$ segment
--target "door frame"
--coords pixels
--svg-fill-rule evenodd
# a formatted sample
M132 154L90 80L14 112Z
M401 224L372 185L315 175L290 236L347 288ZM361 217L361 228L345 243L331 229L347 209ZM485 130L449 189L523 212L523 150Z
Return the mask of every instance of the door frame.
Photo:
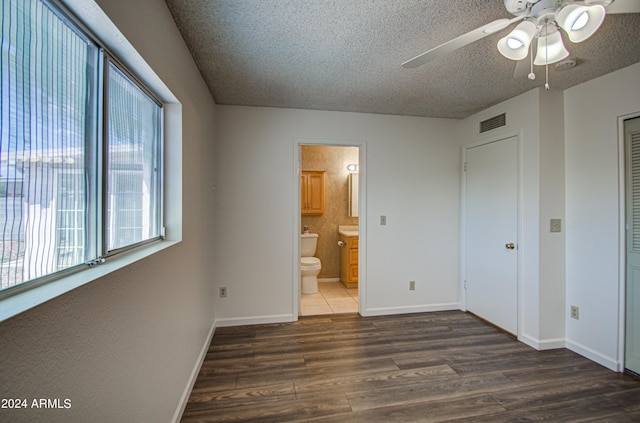
M362 316L367 316L366 275L366 190L366 141L360 140L316 139L295 138L293 142L294 176L293 191L293 238L292 242L293 260L293 284L292 291L293 317L295 322L299 319L301 293L300 286L300 230L301 214L300 210L301 180L301 161L300 146L305 145L344 147L359 147L359 162L358 205L359 209L358 224L359 231L358 266L358 313Z
M522 328L522 324L524 320L524 301L522 284L524 279L523 272L524 271L523 262L524 241L522 228L523 216L523 161L523 139L522 130L510 131L494 135L486 138L463 146L461 153L461 195L460 202L461 206L460 221L460 278L459 282L460 302L461 311L467 311L467 301L465 284L466 280L466 243L467 231L466 227L467 207L466 200L467 192L466 173L465 166L467 159L467 153L469 149L516 137L518 164L518 182L517 205L517 234L518 242L516 251L517 257L517 284L516 288L517 294L517 331L516 336L521 341Z
M626 227L627 184L626 181L627 175L626 156L625 121L631 119L640 118L640 111L634 113L618 116L618 136L619 200L619 248L618 252L619 260L619 267L618 271L619 279L619 293L618 297L619 301L618 307L619 311L618 320L618 365L617 372L624 372L625 368L626 328L626 286L627 282L626 261L627 246Z

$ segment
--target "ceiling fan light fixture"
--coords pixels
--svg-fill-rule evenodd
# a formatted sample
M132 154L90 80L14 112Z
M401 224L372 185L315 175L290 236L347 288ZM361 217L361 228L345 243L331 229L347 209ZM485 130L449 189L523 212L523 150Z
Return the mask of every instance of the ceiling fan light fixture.
M502 55L512 60L523 60L528 54L529 46L536 34L537 30L536 25L529 21L523 21L515 27L513 31L505 37L499 40L497 47Z
M577 31L585 27L589 21L589 14L585 11L583 11L574 22L570 29L573 31Z
M524 46L524 43L516 38L508 37L506 41L509 48L513 50L516 50Z
M534 62L535 65L546 65L558 62L568 57L569 53L566 49L563 43L561 33L557 31L545 36L538 37L537 52Z
M604 6L597 4L587 6L575 4L569 4L561 9L556 16L556 20L560 26L568 35L570 40L575 43L581 42L589 38L596 32L603 22L606 12Z

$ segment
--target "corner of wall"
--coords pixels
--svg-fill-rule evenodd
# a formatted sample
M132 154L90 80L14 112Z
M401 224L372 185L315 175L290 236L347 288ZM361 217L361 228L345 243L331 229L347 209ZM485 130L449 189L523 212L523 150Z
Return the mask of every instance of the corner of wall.
M171 421L175 423L179 423L187 405L190 396L202 366L216 330L216 321L214 320L196 361L195 362L189 378L178 403L178 405Z
M565 338L566 300L565 288L566 284L565 195L564 95L562 91L553 91L539 90L539 97L539 178L539 298L539 338L555 345L555 340ZM551 228L551 219L560 220L560 225Z

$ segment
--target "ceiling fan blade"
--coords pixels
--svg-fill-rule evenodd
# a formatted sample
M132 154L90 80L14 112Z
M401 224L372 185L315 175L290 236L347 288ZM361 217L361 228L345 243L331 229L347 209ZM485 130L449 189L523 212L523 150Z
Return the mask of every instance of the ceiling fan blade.
M607 5L606 12L607 14L630 13L640 13L640 1L636 0L616 0L608 6Z
M401 64L405 68L415 68L444 55L481 39L487 36L503 29L507 27L511 24L520 20L524 19L524 15L511 19L499 19L459 36L436 47L411 59Z

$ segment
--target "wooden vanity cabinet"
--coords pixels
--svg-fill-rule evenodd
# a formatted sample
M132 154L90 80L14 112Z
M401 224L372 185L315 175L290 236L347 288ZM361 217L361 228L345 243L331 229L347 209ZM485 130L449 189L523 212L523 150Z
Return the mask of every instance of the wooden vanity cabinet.
M325 195L324 190L324 171L301 171L301 215L320 215L324 214L324 199Z
M340 239L345 245L341 247L340 258L340 282L347 288L358 288L358 237L340 235Z

